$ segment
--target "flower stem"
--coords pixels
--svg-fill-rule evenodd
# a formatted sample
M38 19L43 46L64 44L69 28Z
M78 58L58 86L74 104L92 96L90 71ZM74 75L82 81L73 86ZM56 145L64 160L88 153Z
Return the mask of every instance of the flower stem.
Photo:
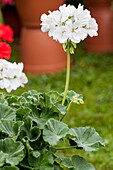
M69 43L68 41L67 54L67 68L66 81L65 87L64 96L62 101L62 105L64 105L67 93L69 85L70 71L70 52L69 47Z
M69 149L76 148L76 146L69 146L67 147L55 148L57 150L62 150Z

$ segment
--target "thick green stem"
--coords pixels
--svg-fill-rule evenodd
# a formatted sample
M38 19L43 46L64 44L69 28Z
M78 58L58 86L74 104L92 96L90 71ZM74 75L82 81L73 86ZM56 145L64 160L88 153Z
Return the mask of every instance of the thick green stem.
M70 71L70 55L69 44L68 42L67 53L67 68L66 81L65 87L64 96L62 101L62 105L64 105L67 93L69 85Z
M54 149L59 150L72 149L77 147L75 146L69 146L67 147L56 148Z

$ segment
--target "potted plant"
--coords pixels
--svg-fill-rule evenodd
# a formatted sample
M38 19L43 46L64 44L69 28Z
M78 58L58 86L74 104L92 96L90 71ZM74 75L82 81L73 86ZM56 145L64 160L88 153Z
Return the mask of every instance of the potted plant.
M56 151L67 149L82 149L86 151L94 151L98 150L100 145L104 145L101 138L94 128L86 127L70 128L62 121L68 112L72 103L79 104L83 104L83 97L72 90L68 90L70 73L70 54L74 53L74 49L76 48L76 43L78 43L88 35L96 35L97 29L90 27L90 22L97 25L94 19L92 19L88 11L83 9L83 6L79 5L77 9L73 6L69 6L63 5L58 10L51 13L49 15L43 14L41 18L42 24L42 31L49 31L49 33L53 38L58 40L61 43L63 43L63 47L67 54L67 69L65 89L63 93L60 93L56 91L51 91L46 93L40 92L33 90L26 92L24 92L21 96L5 95L1 92L0 101L0 132L1 136L0 143L0 166L1 170L17 170L21 169L34 170L62 170L66 168L68 169L95 170L94 166L86 161L85 159L78 155L74 155L70 158L58 155ZM4 60L0 60L0 63L3 68L0 72L3 76L2 79L15 80L15 76L14 76L7 71L3 74L6 66L2 65L3 61ZM57 20L57 26L55 21L49 22L52 16L53 20L54 18L60 15L62 20ZM17 67L12 66L13 72L10 72L15 74L15 68ZM24 74L24 79L23 83L27 82ZM4 83L4 88L9 92ZM77 23L80 22L76 26L75 19L76 19ZM19 74L22 75L22 69ZM70 34L66 34L69 30ZM13 84L17 84L16 80ZM7 64L8 69L10 64ZM21 76L17 78L20 80ZM83 25L86 24L86 27ZM1 79L0 84L1 86Z

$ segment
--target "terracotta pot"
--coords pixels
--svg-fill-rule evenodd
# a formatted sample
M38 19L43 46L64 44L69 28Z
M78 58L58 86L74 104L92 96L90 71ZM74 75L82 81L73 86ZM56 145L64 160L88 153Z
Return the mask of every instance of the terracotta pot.
M16 5L20 18L22 22L22 25L28 27L39 27L40 25L40 16L44 13L48 13L48 10L52 11L58 9L59 6L63 4L64 0L40 0L42 1L36 0L16 0Z
M98 24L98 36L93 38L89 37L84 41L84 46L86 51L93 52L104 52L113 51L113 11L111 9L111 1L113 0L94 0L96 1L90 0L86 0L87 7L88 7L91 12L92 18L93 16L96 20Z
M64 69L66 68L67 59L66 54L63 50L62 45L55 41L46 34L48 33L43 33L40 29L40 16L44 13L48 13L48 9L52 11L58 9L60 5L62 5L64 0L42 0L40 1L36 0L30 1L32 0L16 0L16 6L22 22L21 41L21 57L25 67L24 71L28 73L34 74L45 73L51 73L51 74Z
M28 73L34 74L45 73L54 73L60 70L62 70L66 68L66 54L63 49L61 44L57 42L48 36L47 33L43 33L40 29L38 29L22 28L21 39L21 51L22 61L24 64L24 71Z

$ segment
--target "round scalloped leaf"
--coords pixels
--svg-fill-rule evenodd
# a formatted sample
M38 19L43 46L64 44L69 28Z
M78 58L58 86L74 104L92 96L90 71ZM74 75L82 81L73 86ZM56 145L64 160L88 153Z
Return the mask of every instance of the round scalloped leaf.
M16 110L16 116L17 120L22 120L22 122L24 118L22 117L25 117L29 115L31 111L31 109L27 107L22 106L20 107Z
M71 160L68 158L62 156L60 157L61 161L61 163L60 161L61 165L62 165L68 168L73 168L73 166Z
M23 160L24 156L24 150L23 152L24 148L24 145L20 142L15 142L13 139L7 138L6 139L2 140L4 139L0 140L0 151L1 151L5 154L2 156L5 156L5 161L6 163L11 165L14 166L18 164L19 162Z
M75 156L72 156L72 161L74 165L74 169L77 170L95 170L94 166L90 163L89 163L83 158L77 155L73 155Z
M78 147L82 147L85 151L95 151L99 149L99 144L104 146L104 142L103 144L102 139L99 135L95 130L94 128L88 127L78 127L80 128L76 128L72 129L74 137L75 137L73 140Z
M52 106L52 102L50 98L46 93L43 93L39 95L39 106L40 104L41 108L46 107L47 108L51 108Z
M14 138L12 139L16 140L20 133L20 131L24 123L25 122L19 121L16 122L12 120L1 120L0 123L0 131L6 134L8 134L8 136Z
M52 146L57 144L60 139L64 137L68 134L72 134L72 133L71 131L65 123L59 121L52 118L50 119L49 119L46 123L44 127L43 133L43 137L45 141L49 143L51 146L52 144Z
M24 124L21 130L20 137L20 138L24 139L23 138L25 139L26 138L30 141L32 142L35 141L40 137L41 133L40 129L36 126L33 127L33 123L31 118L30 117L26 117L24 120Z
M51 91L46 94L51 98L52 103L55 103L53 104L57 103L61 103L63 98L61 94L56 91Z
M14 110L10 107L4 104L1 104L0 102L0 120L4 119L8 120L12 120L15 119L16 115Z

